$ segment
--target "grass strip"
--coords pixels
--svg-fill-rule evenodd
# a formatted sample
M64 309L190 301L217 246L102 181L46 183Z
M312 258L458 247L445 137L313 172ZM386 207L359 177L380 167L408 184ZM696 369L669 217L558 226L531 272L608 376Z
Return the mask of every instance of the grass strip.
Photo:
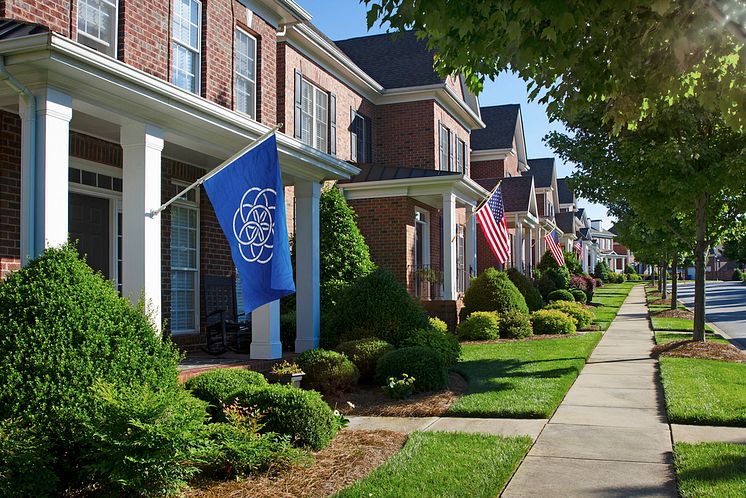
M595 332L573 337L565 338L498 343L465 345L462 352L462 360L452 368L468 381L468 391L449 409L448 416L478 417L549 418L559 405L601 337L602 333Z
M674 459L680 495L684 498L717 497L727 497L746 496L746 445L723 443L675 443L674 448Z
M687 340L692 339L692 335L687 333L667 332L656 332L655 335L656 344L666 344L670 342ZM718 335L711 333L706 333L706 340L709 342L725 344L730 344L730 342Z
M414 432L410 437L402 450L365 478L337 494L338 497L387 497L408 498L468 496L473 498L498 496L531 446L531 440L528 436L506 437L478 434L431 432Z
M693 320L685 318L668 318L651 316L651 322L652 326L655 331L693 331ZM706 331L712 332L713 329L708 325L705 326Z

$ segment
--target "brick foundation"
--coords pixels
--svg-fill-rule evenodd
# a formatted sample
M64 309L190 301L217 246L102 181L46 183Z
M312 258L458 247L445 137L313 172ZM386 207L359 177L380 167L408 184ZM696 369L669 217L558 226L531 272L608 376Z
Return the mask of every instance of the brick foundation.
M454 333L459 322L459 314L462 308L464 307L462 298L454 301L450 300L436 300L422 301L423 306L430 316L436 317L444 321L447 325L450 332Z

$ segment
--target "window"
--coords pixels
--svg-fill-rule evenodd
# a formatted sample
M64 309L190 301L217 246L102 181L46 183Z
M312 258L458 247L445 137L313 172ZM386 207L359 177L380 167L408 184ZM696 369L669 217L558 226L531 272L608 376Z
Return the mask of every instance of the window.
M303 143L322 151L326 152L328 145L327 141L328 131L328 95L324 92L304 79L302 83L301 96L302 94L301 119L301 139Z
M440 169L446 171L448 170L448 162L449 154L448 150L449 148L448 143L449 133L448 129L444 126L440 124L439 145L439 149Z
M448 143L448 171L454 171L455 162L454 145L454 137L453 133L449 128L447 137Z
M116 53L117 19L117 0L79 0L77 18L77 31L78 42L113 57Z
M200 82L199 80L200 68L201 44L201 3L197 0L175 0L174 4L173 21L172 29L173 33L172 76L172 82L179 87L198 94Z
M463 140L457 139L456 156L456 171L460 173L464 173L465 171L464 158L465 160L465 144Z
M253 118L256 117L256 40L251 36L241 30L237 29L236 34L235 59L235 90L236 110L247 114Z
M194 332L198 330L199 268L199 218L197 192L193 190L186 193L175 202L171 209L170 249L171 261L171 327L174 334Z
M351 160L358 163L368 163L372 162L371 134L371 119L365 116L352 109L351 112Z

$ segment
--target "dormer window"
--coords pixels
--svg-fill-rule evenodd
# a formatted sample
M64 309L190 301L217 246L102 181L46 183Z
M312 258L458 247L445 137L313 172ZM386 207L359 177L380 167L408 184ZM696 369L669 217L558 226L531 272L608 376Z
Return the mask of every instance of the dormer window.
M79 0L77 15L77 40L82 44L113 57L116 56L117 24L117 0Z

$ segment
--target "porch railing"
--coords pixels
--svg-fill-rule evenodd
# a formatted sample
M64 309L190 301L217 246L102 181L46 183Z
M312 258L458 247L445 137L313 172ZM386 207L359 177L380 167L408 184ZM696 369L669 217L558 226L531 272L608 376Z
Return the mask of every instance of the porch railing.
M415 296L425 300L433 300L442 298L443 273L440 268L430 265L408 265L409 281L413 283L414 287L413 292Z

